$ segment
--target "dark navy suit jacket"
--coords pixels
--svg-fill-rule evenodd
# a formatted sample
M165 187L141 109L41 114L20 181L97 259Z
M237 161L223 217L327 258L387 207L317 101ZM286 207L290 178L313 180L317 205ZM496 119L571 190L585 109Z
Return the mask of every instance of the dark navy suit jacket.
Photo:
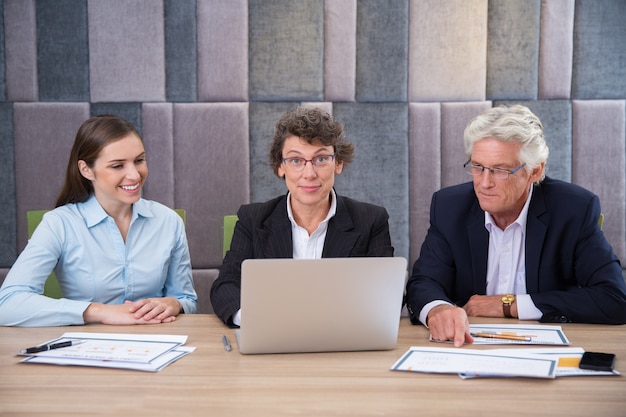
M527 219L525 251L526 287L535 305L543 314L542 321L578 322L619 324L626 323L626 288L620 264L599 226L600 204L597 195L575 185L547 178L542 183L534 186ZM484 214L470 182L440 190L433 195L430 210L430 227L407 285L407 306L413 323L418 323L419 312L428 303L435 300L444 300L460 306L464 305L473 294L486 294L486 280L489 234L484 225Z
M230 248L225 257L218 277L214 282L211 289L211 303L216 314L228 325L232 325L232 316L240 309L241 263L246 259L273 258L293 258L293 247L291 225L287 212L287 195L266 202L241 206L238 212L238 218ZM322 253L322 258L353 257L393 257L394 250L391 244L389 229L388 214L385 208L357 201L337 195L337 209L334 217L330 219Z

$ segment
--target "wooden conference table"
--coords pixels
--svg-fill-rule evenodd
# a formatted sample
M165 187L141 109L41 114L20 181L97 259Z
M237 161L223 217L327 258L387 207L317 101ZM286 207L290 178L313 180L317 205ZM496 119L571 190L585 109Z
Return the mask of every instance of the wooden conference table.
M0 416L87 416L91 415L140 416L398 416L529 416L626 416L626 326L564 324L563 329L574 347L582 347L588 351L603 351L617 353L616 368L623 376L558 378L554 380L523 378L462 380L458 376L390 371L390 367L412 345L429 345L427 328L411 325L407 318L401 318L399 339L396 349L390 351L260 355L243 355L238 352L234 330L224 327L215 315L180 315L175 323L150 326L111 326L97 325L43 328L0 328ZM68 331L82 331L112 333L151 333L188 335L187 346L197 347L195 351L157 373L112 369L30 364L21 364L17 353L20 349L56 338ZM512 323L503 319L471 319L472 323ZM230 353L224 349L221 335L227 335L234 347Z

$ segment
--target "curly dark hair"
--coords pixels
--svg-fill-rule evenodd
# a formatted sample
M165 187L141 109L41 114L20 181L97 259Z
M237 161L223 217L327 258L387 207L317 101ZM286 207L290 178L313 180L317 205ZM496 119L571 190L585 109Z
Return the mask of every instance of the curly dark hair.
M354 159L354 144L350 143L346 137L342 124L334 120L330 114L318 108L304 107L299 107L284 114L276 124L272 145L269 152L270 164L277 175L283 158L282 152L285 140L291 136L295 136L306 141L310 144L320 142L325 146L334 146L335 161L341 162L345 165Z

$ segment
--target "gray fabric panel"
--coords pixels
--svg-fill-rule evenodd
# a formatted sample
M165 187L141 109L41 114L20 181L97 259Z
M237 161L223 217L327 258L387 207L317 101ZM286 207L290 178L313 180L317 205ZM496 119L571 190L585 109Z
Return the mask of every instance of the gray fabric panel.
M274 131L274 127L276 123L284 113L298 106L299 103L250 103L250 185L251 189L250 194L250 202L263 202L279 195L285 194L287 190L283 179L278 178L275 174L269 162L269 150L272 143Z
M573 36L574 14L574 0L553 0L541 2L541 31L539 57L539 88L538 95L540 99L565 99L570 98L572 75Z
M8 101L38 101L36 26L35 0L4 0L4 16L6 75L6 93Z
M89 116L89 103L15 103L14 108L15 167L18 252L23 249L27 240L26 210L52 209L63 184L70 150L79 127Z
M406 101L407 97L408 70L407 66L408 52L409 4L408 0L390 0L383 2L376 0L359 0L357 11L357 54L356 77L356 97L358 101L367 102Z
M538 82L538 67L541 0L516 1L506 0L489 0L487 55L487 98L492 100L499 99L533 99L537 98Z
M4 21L4 0L0 0L0 64L0 101L6 101L6 81L5 54L5 39L4 32L5 28Z
M442 103L441 114L441 188L470 181L471 177L464 170L463 165L467 159L464 151L463 136L463 132L469 121L483 111L493 106L490 101L480 102Z
M541 121L544 129L544 136L549 149L549 156L545 175L571 183L572 147L572 108L570 100L542 100L540 101L516 101L512 102L502 101L494 102L494 106L520 104L527 106Z
M289 100L308 101L323 101L324 35L324 0L311 0L295 2L291 0L277 0L270 2L262 0L249 0L249 69L250 99L254 101L285 101Z
M460 0L446 1L417 1L410 4L410 34L408 66L409 70L409 96L411 101L446 101L485 100L487 33L487 16L488 4L487 0L470 1Z
M408 103L336 103L333 107L333 117L344 125L347 136L356 146L354 162L344 167L343 173L336 177L335 184L338 193L358 200L384 206L390 215L390 232L396 255L408 258L409 246L409 186L408 117Z
M142 134L141 103L92 103L90 114L93 116L104 114L112 114L123 118L133 124L140 134Z
M165 32L165 54L166 92L167 100L172 102L187 101L196 101L197 73L196 10L196 0L164 0Z
M325 8L324 77L324 92L326 101L355 101L356 53L356 22L357 4L356 0L346 0L342 1L330 0L325 0Z
M9 271L9 268L0 268L0 286L3 283L5 278Z
M604 233L623 265L626 265L626 164L625 160L626 150L625 138L626 134L625 100L598 100L596 101L574 101L572 105L573 111L573 126L572 149L573 155L572 182L591 190L599 196L605 218L604 226Z
M626 0L577 0L575 11L572 98L581 99L601 99L622 98L626 97Z
M198 0L197 16L198 24L198 99L202 101L248 101L248 6L246 0ZM274 54L279 55L281 51L277 50ZM276 71L275 67L270 69L271 72ZM293 71L290 76L296 75ZM289 46L295 46L297 42Z
M409 212L410 254L409 263L411 267L418 257L421 246L429 226L430 212L430 201L433 193L439 189L441 181L441 169L440 165L441 157L441 108L440 103L410 103L409 108Z
M165 83L164 16L163 3L149 0L136 0L132 2L124 0L89 0L88 6L91 98L92 102L155 101L165 101Z
M216 279L219 273L219 269L193 269L192 274L193 275L194 287L198 297L198 314L212 314L214 313L212 305L210 301L210 290L214 280Z
M17 256L17 233L15 221L16 217L16 194L13 131L13 106L9 103L0 103L0 149L3 149L0 153L0 193L1 197L0 202L0 237L0 266L7 267L11 265Z
M194 232L188 234L192 263L195 268L214 268L222 265L223 215L235 213L240 205L248 202L249 186L248 103L199 103L197 104L174 104L174 151L175 207L187 209L187 229Z
M173 105L169 103L147 103L142 106L142 115L143 137L149 171L148 179L144 185L143 196L148 199L155 200L172 208L180 208L185 209L185 207L174 207L174 148Z
M43 101L89 101L89 61L87 15L87 0L57 0L53 2L37 1L37 35L38 67L46 70L38 72L39 97Z

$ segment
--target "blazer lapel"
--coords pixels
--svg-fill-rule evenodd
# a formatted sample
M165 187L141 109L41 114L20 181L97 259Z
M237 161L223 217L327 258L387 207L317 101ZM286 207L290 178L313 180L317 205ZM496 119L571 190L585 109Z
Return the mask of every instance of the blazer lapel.
M547 212L543 188L539 185L534 187L527 218L525 245L526 292L530 294L535 293L539 291L539 264L547 230L547 223L542 220L541 216Z
M361 233L354 232L354 227L353 220L347 210L342 198L337 195L337 208L335 216L330 219L324 245L322 257L326 258L339 257L349 257Z
M468 242L471 242L470 247L474 293L477 294L486 294L486 286L487 264L489 240L489 234L485 227L484 221L485 217L484 212L480 207L477 198L470 212L471 219L467 228L468 237L467 235Z
M264 222L262 227L257 232L260 244L260 253L262 253L264 258L293 258L293 248L291 228L291 223L287 215L286 200L286 195L275 207L272 213Z

